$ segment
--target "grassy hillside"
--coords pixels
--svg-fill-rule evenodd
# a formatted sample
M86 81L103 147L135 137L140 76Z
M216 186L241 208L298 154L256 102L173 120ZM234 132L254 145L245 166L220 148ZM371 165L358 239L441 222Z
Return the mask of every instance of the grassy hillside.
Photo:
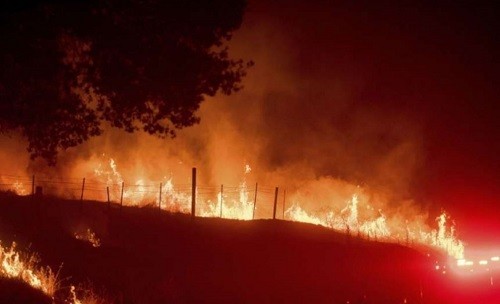
M57 270L62 263L61 278L69 277L76 282L91 282L95 288L105 290L116 303L346 303L405 303L443 303L466 303L477 296L470 293L460 293L445 279L434 270L435 257L395 244L378 243L347 236L324 228L307 224L268 220L248 221L197 218L193 220L187 215L165 213L153 208L110 207L103 203L71 201L46 197L37 199L6 194L0 194L0 239L6 244L16 240L19 248L28 248L39 253L43 263ZM74 232L83 232L90 228L102 242L96 249L88 242L75 239ZM498 294L486 293L482 297L496 297Z
M10 279L0 278L0 303L12 303L35 304L48 304L52 303L52 300L42 292L36 289L31 288L30 286L18 280Z

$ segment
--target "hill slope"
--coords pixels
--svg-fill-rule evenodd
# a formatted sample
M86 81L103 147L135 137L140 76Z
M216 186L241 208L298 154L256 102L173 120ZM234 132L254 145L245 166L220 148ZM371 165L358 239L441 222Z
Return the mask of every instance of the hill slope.
M304 303L312 302L327 303L395 303L456 303L471 300L470 295L457 294L433 269L434 259L414 250L395 244L378 243L347 236L321 227L305 224L271 220L241 221L197 218L193 220L188 215L164 213L152 208L110 207L103 203L71 201L45 197L38 199L1 194L0 199L0 239L5 243L16 240L20 247L31 245L31 249L39 253L44 263L56 269L63 263L62 277L69 276L79 282L91 281L97 288L104 287L119 303ZM89 243L75 238L73 233L85 231L90 228L100 238L101 246L96 248Z

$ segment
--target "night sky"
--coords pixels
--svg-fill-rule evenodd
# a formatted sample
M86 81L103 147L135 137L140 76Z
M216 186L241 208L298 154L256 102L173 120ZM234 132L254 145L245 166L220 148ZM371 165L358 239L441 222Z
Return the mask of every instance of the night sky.
M394 113L400 113L417 128L422 138L422 162L412 182L415 195L423 201L431 202L431 208L448 210L458 224L460 233L470 244L481 245L497 243L500 239L499 202L500 195L499 126L497 120L500 112L497 105L499 93L498 77L499 11L491 4L459 4L446 1L440 4L415 4L405 1L401 4L373 1L351 3L326 1L318 2L283 1L270 3L266 1L250 1L242 30L249 26L256 32L269 32L265 27L272 27L275 34L266 38L274 41L270 46L260 46L260 51L272 53L278 62L287 57L285 68L293 72L300 80L293 85L303 85L305 90L315 91L304 104L304 114L313 103L322 103L315 111L337 107L338 103L326 92L337 83L349 88L349 104L345 107L354 110L362 108L379 113L380 123ZM334 124L343 124L341 115ZM256 70L260 63L256 59ZM255 32L252 37L260 36Z

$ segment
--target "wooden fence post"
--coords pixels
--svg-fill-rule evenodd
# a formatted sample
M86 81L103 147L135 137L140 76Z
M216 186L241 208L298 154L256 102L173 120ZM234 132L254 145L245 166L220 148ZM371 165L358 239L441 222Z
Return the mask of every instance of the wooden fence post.
M161 212L161 207L162 191L162 183L160 183L159 199L159 209Z
M196 214L196 168L192 168L192 203L191 214L192 218L195 218Z
M81 193L80 202L81 202L80 205L80 211L83 211L83 198L85 186L85 178L83 178L82 185Z
M35 194L35 176L33 173L32 178L32 196L36 195Z
M257 198L258 183L256 183L255 188L254 203L253 207L252 220L255 218L255 213Z
M220 203L220 218L224 217L223 216L223 185L221 185L221 189L220 194L221 192Z
M284 189L283 194L283 220L285 220L285 205L286 193L286 189Z
M111 205L110 201L109 186L106 187L107 194L107 198L108 210L110 209Z
M85 186L85 178L83 178L82 185L81 193L81 197L80 200L83 201L84 190Z
M276 210L277 206L278 192L278 187L276 187L275 190L274 204L273 207L273 220L277 219L276 218Z
M124 186L124 182L122 181L121 193L120 200L120 208L124 207L123 206L123 200Z

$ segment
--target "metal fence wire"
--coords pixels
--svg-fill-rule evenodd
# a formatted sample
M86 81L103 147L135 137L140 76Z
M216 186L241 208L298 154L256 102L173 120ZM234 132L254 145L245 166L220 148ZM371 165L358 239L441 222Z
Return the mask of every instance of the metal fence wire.
M196 185L196 171L193 170L192 183L173 184L169 180L131 183L124 181L105 181L96 179L52 177L41 175L24 176L18 175L0 174L0 192L11 192L23 196L51 196L63 199L103 202L111 205L128 206L155 207L160 210L185 213L194 213L193 216L249 219L266 218L276 218L278 188L263 186L257 184L223 185L216 186L210 185ZM284 200L283 206L278 213L279 217L284 218Z

